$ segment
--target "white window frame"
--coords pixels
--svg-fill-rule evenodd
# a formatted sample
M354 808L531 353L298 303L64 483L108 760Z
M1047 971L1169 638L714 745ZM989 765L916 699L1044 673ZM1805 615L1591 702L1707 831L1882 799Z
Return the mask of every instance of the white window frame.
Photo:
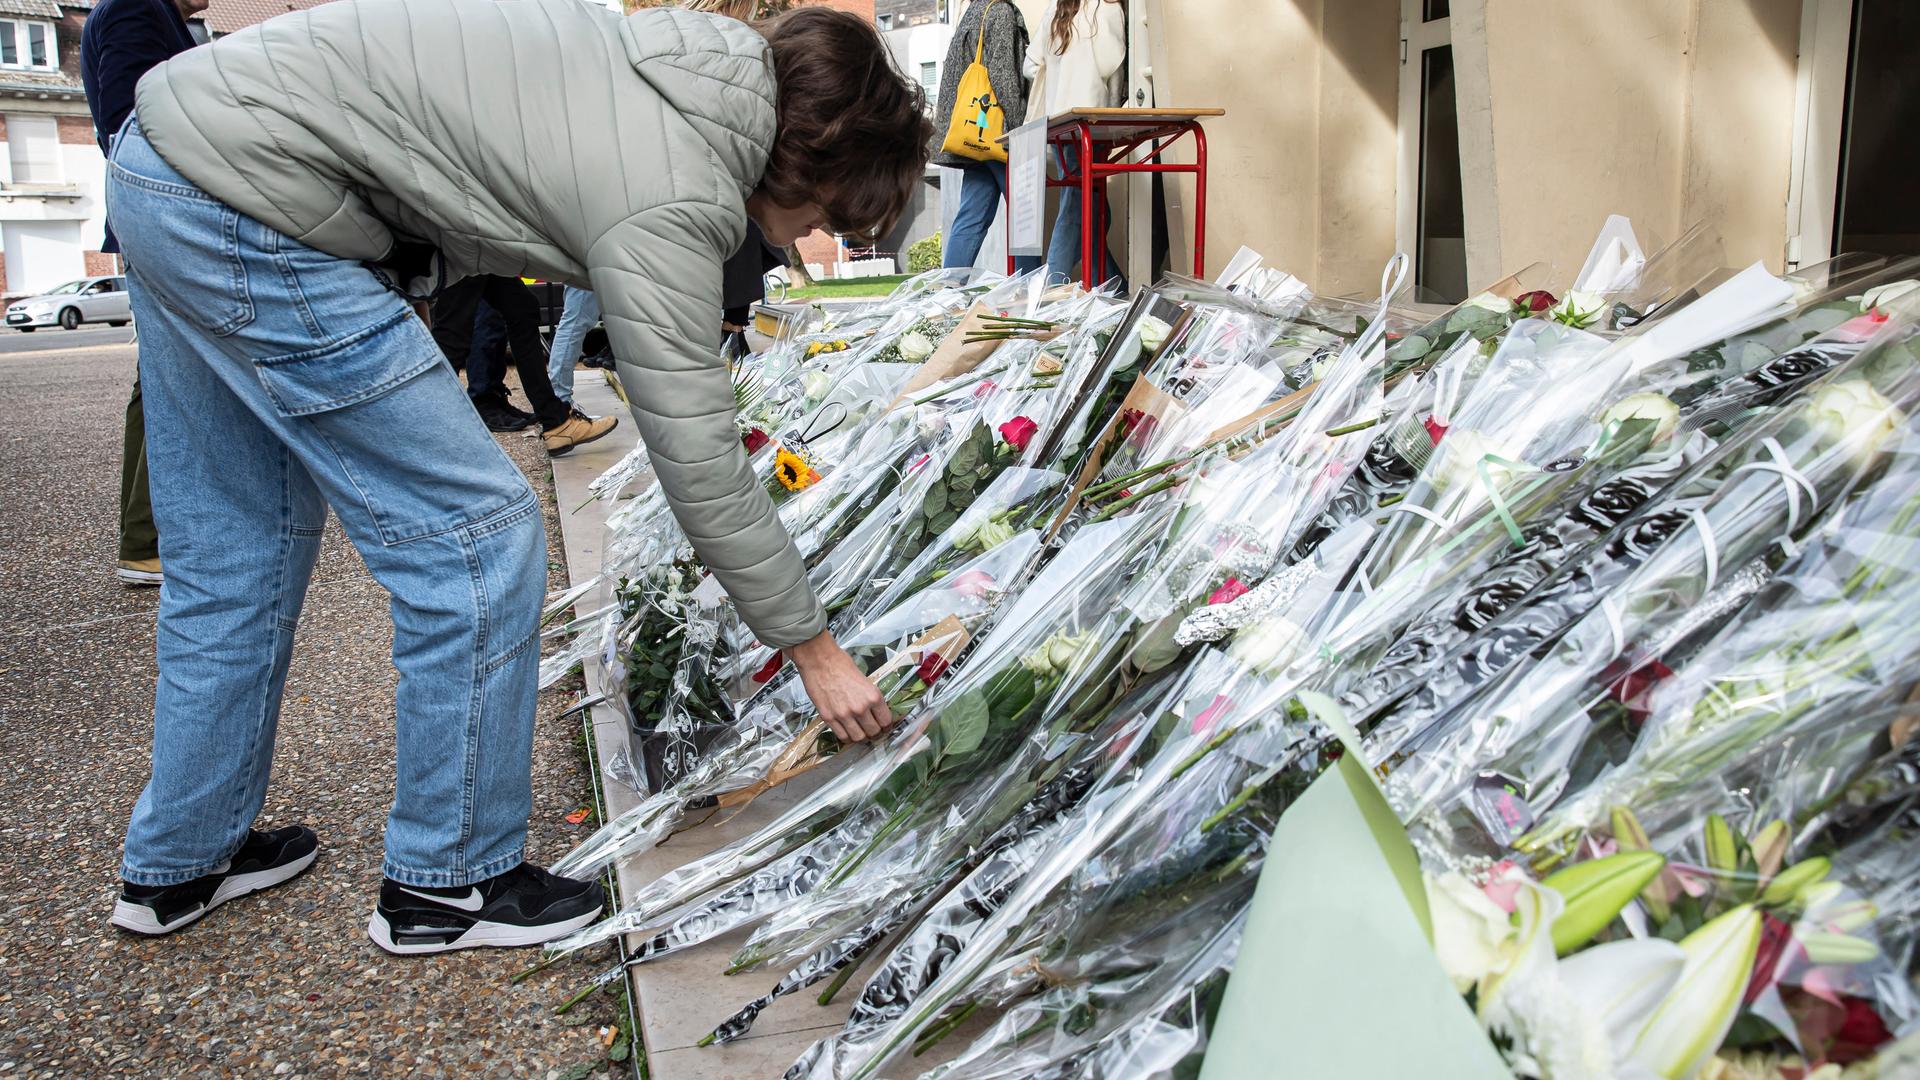
M55 24L42 20L7 16L0 18L0 27L11 25L18 62L12 63L0 62L0 69L31 71L58 71L60 63L58 35ZM44 32L47 49L47 64L36 64L31 62L30 37L29 27L39 26Z
M1452 45L1451 18L1422 22L1423 0L1401 0L1401 58L1397 123L1396 246L1412 260L1418 259L1419 250L1420 158L1421 142L1423 53L1427 50ZM1417 266L1412 266L1411 280L1419 280Z
M1847 94L1847 78L1852 40L1853 0L1806 0L1803 9L1794 116L1793 153L1786 210L1787 242L1784 264L1790 270L1832 258L1841 151Z

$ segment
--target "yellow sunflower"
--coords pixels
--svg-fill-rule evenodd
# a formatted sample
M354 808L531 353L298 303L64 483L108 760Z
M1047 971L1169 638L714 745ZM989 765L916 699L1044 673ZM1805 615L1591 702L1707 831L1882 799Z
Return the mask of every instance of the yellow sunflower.
M774 469L774 474L779 483L789 491L799 491L818 481L820 477L800 456L783 447L777 451Z

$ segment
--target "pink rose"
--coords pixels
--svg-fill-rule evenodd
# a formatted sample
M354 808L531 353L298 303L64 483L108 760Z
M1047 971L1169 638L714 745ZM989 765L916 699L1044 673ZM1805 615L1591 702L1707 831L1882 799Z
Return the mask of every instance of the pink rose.
M1250 591L1237 577L1229 577L1221 586L1212 592L1207 601L1208 606L1228 603L1234 600Z
M995 579L985 571L976 569L965 572L957 577L946 587L974 599L984 599L995 585Z

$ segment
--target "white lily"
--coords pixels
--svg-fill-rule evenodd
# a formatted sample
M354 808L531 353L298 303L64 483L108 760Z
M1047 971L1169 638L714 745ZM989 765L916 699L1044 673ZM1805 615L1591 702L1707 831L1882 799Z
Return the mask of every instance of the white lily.
M1632 1060L1656 1075L1671 1080L1689 1080L1697 1074L1721 1044L1738 1013L1759 946L1763 924L1762 914L1750 903L1728 911L1687 936L1679 945L1686 958L1679 980L1639 1033L1632 1048Z
M1516 925L1502 950L1508 962L1481 980L1479 989L1480 1017L1485 1027L1510 1039L1509 1060L1541 1080L1653 1080L1629 1055L1635 1037L1679 979L1686 958L1678 947L1663 941L1620 941L1593 947L1564 960L1556 960L1551 927L1565 907L1561 895L1513 869L1507 878L1521 884L1514 897Z

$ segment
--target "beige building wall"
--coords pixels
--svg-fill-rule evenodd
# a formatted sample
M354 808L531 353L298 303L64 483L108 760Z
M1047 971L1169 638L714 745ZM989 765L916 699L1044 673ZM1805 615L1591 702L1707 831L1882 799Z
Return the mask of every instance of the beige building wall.
M1332 293L1375 290L1382 265L1393 252L1398 3L1388 0L1150 0L1154 94L1158 105L1224 107L1228 115L1207 121L1209 157L1206 245L1210 272L1218 270L1242 243L1260 251L1269 261ZM1192 237L1193 182L1183 177L1168 187L1178 215L1177 239ZM1173 269L1189 270L1190 252L1175 250Z
M1578 269L1596 230L1610 213L1626 213L1646 240L1669 241L1697 220L1717 227L1732 265L1759 260L1778 271L1784 256L1800 0L1452 0L1452 34L1460 113L1469 281L1480 285L1541 260L1553 265L1550 283L1561 288ZM1147 3L1154 92L1160 105L1224 106L1229 115L1207 123L1211 144L1207 245L1213 269L1245 243L1326 293L1370 292L1395 245L1400 13L1398 0L1136 0ZM1191 190L1184 180L1175 193L1178 240L1191 236Z
M1460 93L1469 279L1485 282L1534 260L1550 261L1561 284L1577 270L1595 231L1610 212L1629 215L1644 239L1671 240L1697 220L1718 228L1734 265L1760 260L1776 270L1781 267L1786 235L1785 208L1791 149L1798 0L1615 0L1603 6L1574 0L1455 0L1452 30Z

